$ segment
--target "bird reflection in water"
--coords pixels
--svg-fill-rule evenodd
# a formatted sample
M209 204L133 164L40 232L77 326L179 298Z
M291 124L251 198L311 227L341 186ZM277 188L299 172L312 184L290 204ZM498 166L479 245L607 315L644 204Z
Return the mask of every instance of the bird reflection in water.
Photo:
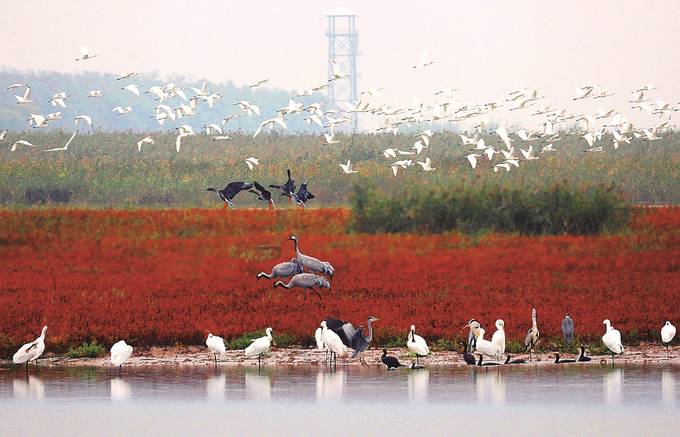
M345 374L343 370L339 370L332 372L327 372L321 371L316 374L316 394L317 400L340 400L343 398L345 382Z

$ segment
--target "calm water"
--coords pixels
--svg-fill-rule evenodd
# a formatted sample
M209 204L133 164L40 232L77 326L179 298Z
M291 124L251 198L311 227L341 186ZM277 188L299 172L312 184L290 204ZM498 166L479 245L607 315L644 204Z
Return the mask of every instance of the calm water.
M620 368L563 365L559 366L508 366L501 368L463 368L435 367L425 370L405 370L388 372L381 368L339 368L334 373L322 368L264 367L260 372L255 368L125 368L121 379L113 370L99 368L33 368L27 380L22 368L0 367L0 435L74 436L80 435L384 435L389 432L393 435L556 435L671 435L680 431L679 400L680 366L631 365Z

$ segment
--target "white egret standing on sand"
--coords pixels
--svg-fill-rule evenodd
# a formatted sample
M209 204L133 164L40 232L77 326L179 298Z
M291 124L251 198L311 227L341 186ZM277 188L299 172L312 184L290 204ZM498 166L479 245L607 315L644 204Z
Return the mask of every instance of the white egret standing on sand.
M497 319L495 325L497 330L493 334L491 342L498 348L499 355L495 359L499 361L502 359L502 356L505 352L506 342L506 338L504 330L504 321L501 319Z
M330 360L332 362L337 362L337 355L345 353L345 347L341 339L338 334L331 330L327 328L327 323L325 320L321 322L321 326L323 335L323 341L325 345L331 353Z
M676 326L672 325L670 321L666 321L664 325L661 330L661 335L662 343L667 347L667 354L670 358L669 351L669 343L672 341L676 334Z
M272 344L275 346L277 345L272 336L272 328L268 327L265 332L266 334L265 336L252 340L250 345L245 349L244 353L247 358L251 358L257 356L258 360L258 366L262 365L261 364L261 355L269 351Z
M418 357L424 357L429 355L430 351L423 337L416 335L415 325L411 325L407 341L407 346L408 350L416 354L416 365L418 365Z
M611 351L612 355L612 366L614 363L614 354L621 354L624 352L624 348L622 344L620 332L616 329L613 328L609 319L605 319L603 323L606 327L606 332L602 337L602 341L607 348Z
M224 354L226 351L226 347L224 341L222 337L216 336L211 333L209 333L206 340L206 344L209 350L213 353L214 357L215 367L217 363L216 353Z
M125 340L120 340L112 346L110 350L111 356L111 361L113 365L119 368L119 374L122 368L122 364L127 361L132 354L133 350L132 346L126 344Z
M28 372L28 362L37 360L41 356L45 349L45 342L44 342L47 329L45 325L42 329L41 335L34 341L24 344L13 356L13 362L16 364L26 363L26 372Z

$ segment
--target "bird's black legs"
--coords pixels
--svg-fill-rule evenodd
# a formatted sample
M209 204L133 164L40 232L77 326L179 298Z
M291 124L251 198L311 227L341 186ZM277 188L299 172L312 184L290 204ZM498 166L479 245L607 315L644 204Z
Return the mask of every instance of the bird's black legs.
M262 354L258 355L258 368L261 367L261 355Z
M669 346L670 345L666 344L667 352L667 358L670 358Z
M122 372L122 365L123 364L119 365L119 376L121 376Z
M217 366L217 362L216 355L214 352L214 362L215 366Z
M26 377L28 380L29 368L29 363L30 362L26 361L25 372Z
M322 303L323 301L321 294L316 289L312 288L311 289L319 298Z

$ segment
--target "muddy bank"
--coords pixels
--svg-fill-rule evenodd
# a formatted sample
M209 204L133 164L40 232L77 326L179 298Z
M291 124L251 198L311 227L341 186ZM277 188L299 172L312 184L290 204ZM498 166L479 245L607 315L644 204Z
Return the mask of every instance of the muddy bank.
M197 346L165 347L135 348L133 355L125 365L138 366L206 366L214 364L214 357L205 347ZM316 349L294 348L273 348L266 357L263 357L263 363L270 366L275 365L295 366L324 365L325 353ZM670 347L670 358L667 357L666 348L651 344L642 344L636 347L627 347L624 355L615 357L617 363L669 363L680 364L680 346ZM39 360L39 365L78 366L92 366L107 367L111 366L108 355L96 358L72 358L48 354ZM465 365L460 352L438 351L425 358L420 359L421 365ZM218 356L218 365L257 365L257 359L246 359L242 350L231 350ZM399 358L403 364L410 364L416 359L404 348L389 348L388 353ZM379 361L381 350L371 349L364 354L366 361L371 365L383 365ZM533 365L553 364L554 358L553 353L539 353L537 362L534 354ZM359 361L348 356L338 356L338 365L360 365ZM591 362L586 364L603 364L610 360L610 356L594 355ZM528 354L512 354L513 359L528 359ZM576 354L561 353L561 359L575 358ZM12 362L5 361L4 365Z

